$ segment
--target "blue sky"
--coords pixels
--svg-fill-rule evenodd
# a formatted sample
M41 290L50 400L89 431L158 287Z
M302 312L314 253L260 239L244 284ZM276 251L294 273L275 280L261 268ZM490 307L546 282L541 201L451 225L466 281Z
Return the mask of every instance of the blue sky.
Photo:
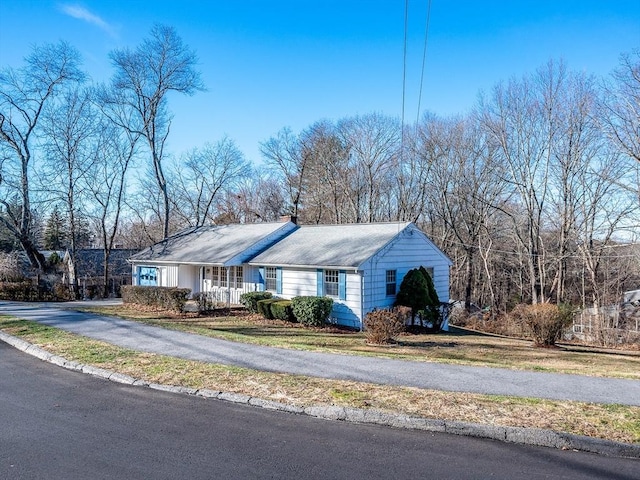
M106 81L112 73L107 53L115 48L136 47L156 22L173 26L186 43L197 52L204 81L208 90L191 97L171 96L170 106L175 115L169 149L174 154L229 135L251 161L259 161L259 144L286 126L298 131L321 119L335 120L352 115L378 112L401 117L405 1L331 1L189 1L52 1L0 0L0 66L19 67L33 44L66 40L81 52L85 68L95 81ZM456 1L432 0L425 74L421 108L442 115L462 114L473 108L480 90L489 91L497 82L530 73L551 59L565 61L569 68L605 77L618 63L619 54L640 47L640 1L539 0L535 1ZM405 118L410 123L417 118L418 95L428 0L409 0Z

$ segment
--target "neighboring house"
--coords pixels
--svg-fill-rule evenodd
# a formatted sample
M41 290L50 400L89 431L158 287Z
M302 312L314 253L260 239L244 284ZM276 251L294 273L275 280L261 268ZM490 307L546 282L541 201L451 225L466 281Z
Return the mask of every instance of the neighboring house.
M298 228L294 222L287 222L204 226L185 230L130 257L134 285L151 285L188 288L194 293L203 292L210 292L220 301L237 304L241 293L259 290L253 273L247 264L249 260Z
M199 227L182 232L131 257L134 284L185 287L197 292L214 292L219 300L238 304L240 293L267 290L282 298L291 298L303 295L332 297L335 305L330 320L335 323L360 328L365 314L375 309L393 306L397 292L404 276L410 269L423 266L431 273L440 302L449 302L449 268L452 262L414 223L392 223L298 226L291 222Z
M100 248L77 249L75 256L77 283L83 297L101 296L104 289L104 249ZM110 250L109 265L108 291L110 295L117 296L121 285L131 284L131 272L128 258L139 250L114 248ZM74 284L74 277L73 262L69 251L66 251L62 258L63 282L68 285Z
M413 222L400 223L384 223L302 226L292 234L250 261L249 265L257 267L259 281L264 283L264 288L284 298L306 295L330 296L335 300L331 319L333 323L360 328L365 314L373 310L393 306L397 292L406 273L413 268L424 266L431 275L441 303L449 301L449 268L452 262Z

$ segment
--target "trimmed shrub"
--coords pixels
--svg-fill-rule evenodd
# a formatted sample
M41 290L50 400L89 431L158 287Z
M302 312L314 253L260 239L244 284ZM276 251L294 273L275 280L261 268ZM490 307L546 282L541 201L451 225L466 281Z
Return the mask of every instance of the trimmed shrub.
M276 319L293 322L297 321L293 313L292 304L291 300L277 300L270 304L270 309L273 316Z
M276 302L281 301L281 299L271 297L273 298L268 298L257 301L257 312L267 319L273 320L275 317L272 311L272 304Z
M293 314L298 321L304 325L320 327L324 325L332 310L333 306L333 299L329 297L300 296L292 298L291 303Z
M560 339L563 332L572 322L572 313L569 307L543 303L544 304L525 305L523 304L517 305L511 313L514 318L521 320L531 335L535 345L544 347L553 346Z
M240 296L240 303L247 308L250 313L258 313L257 301L267 299L272 297L272 293L267 291L262 292L249 292L245 293Z
M37 285L26 279L22 281L10 281L0 282L0 299L5 300L28 301L36 300L40 299L40 293Z
M198 312L201 313L210 312L214 310L216 305L216 300L215 295L211 292L199 292L193 297L197 304Z
M379 344L390 344L395 342L398 335L404 331L406 322L410 315L410 309L403 307L397 307L391 310L379 310L367 313L364 320L366 343Z
M180 313L184 312L184 308L191 291L190 289L170 287L144 286L139 286L123 285L121 289L123 304L131 303L153 307L158 309L174 311Z

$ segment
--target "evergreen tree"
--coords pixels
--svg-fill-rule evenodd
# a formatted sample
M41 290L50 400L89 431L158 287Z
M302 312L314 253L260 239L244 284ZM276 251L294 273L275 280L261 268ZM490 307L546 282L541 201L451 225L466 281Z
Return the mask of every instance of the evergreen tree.
M403 305L411 308L412 324L414 324L416 314L426 306L429 301L427 282L422 272L418 269L412 269L407 272L401 283L396 299L396 305Z
M441 322L440 301L431 276L424 266L420 266L420 271L425 279L426 285L427 286L428 300L424 308L424 317L427 321L427 322L432 324L434 329L439 329Z
M61 250L66 248L68 236L64 219L59 210L58 206L56 206L47 221L44 232L43 245L46 250Z

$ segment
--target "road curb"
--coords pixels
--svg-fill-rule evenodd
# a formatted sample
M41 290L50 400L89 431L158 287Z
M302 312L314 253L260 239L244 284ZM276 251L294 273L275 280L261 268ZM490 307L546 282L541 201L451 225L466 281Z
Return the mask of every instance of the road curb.
M498 426L446 420L430 419L369 409L361 409L337 406L310 406L302 407L235 393L150 383L121 373L67 360L21 339L0 331L0 340L24 352L42 360L70 370L77 371L115 382L135 386L141 386L167 392L192 395L204 398L211 398L289 413L300 414L328 420L388 426L398 428L448 433L458 435L486 438L511 443L539 446L568 450L575 450L617 457L640 458L640 444L630 444L555 431L531 428Z

